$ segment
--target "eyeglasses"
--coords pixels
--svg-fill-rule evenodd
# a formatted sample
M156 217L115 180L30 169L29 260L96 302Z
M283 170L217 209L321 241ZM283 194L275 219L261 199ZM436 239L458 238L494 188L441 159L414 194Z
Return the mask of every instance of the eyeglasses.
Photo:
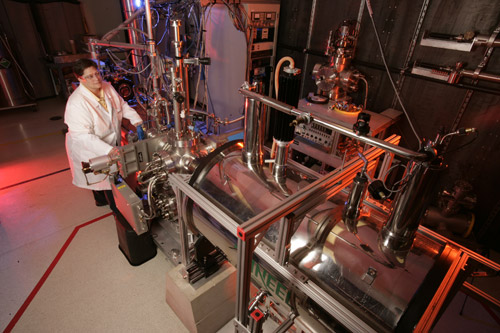
M86 75L87 76L83 76L81 77L85 79L86 80L91 80L95 78L100 79L102 77L100 72L95 72L94 74Z

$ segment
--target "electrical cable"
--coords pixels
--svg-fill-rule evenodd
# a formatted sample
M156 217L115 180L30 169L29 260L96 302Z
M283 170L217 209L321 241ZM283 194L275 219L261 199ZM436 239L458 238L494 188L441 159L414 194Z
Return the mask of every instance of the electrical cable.
M117 63L119 62L126 63L120 59L109 50L111 49L106 49L106 51L108 55L113 62L115 66L129 74L140 74L146 71L150 65L151 64L146 65L141 71L131 71L119 65L121 64Z
M157 20L155 24L151 27L153 28L156 28L158 25L160 20L160 16L158 12L158 10L157 10L153 7L151 7L152 11L153 9L154 11L155 12L157 16Z
M244 32L245 34L247 46L248 46L251 38L251 36L248 32L248 22L247 24L249 17L244 8L243 7L243 12L245 15L245 22L243 22L241 6L238 3L237 7L234 3L232 8L227 0L222 0L222 1L226 6L228 9L230 15L233 20L233 23L237 30Z
M210 93L210 91L207 85L207 91L206 89L208 96L208 101L209 101L212 108L212 113L214 116L214 120L215 118L215 111L212 99Z
M395 164L388 169L381 178L382 178L382 183L385 189L390 192L393 193L397 193L401 191L407 183L407 181L411 175L411 172L408 172L408 165L399 164ZM391 187L391 189L388 188L386 184L387 177L392 170L400 166L405 168L405 175L398 181L394 183ZM398 190L394 190L394 187L399 184L402 184L400 188Z
M203 10L201 18L200 27L198 35L198 37L196 49L195 56L197 56L203 52L200 50L200 45L202 42L203 37L204 33L205 23L205 10ZM194 106L196 107L198 101L199 87L200 82L201 78L201 74L203 69L203 65L200 64L199 67L197 81L195 87L195 91Z
M195 4L193 3L189 9L187 17L187 20L192 22L193 23L192 26L194 26L195 35L200 33L199 32L198 23L196 19L193 20L191 14L193 10ZM189 53L189 51L193 46L197 40L197 38L191 38L191 41L189 45L185 48L183 53L185 54Z
M368 91L368 83L365 77L361 76L360 79L360 80L364 82L365 86L365 92L364 103L363 110L366 110L367 105Z
M209 75L208 66L201 65L198 79L200 80L201 74L203 70L204 76L204 91L202 103L202 109L204 108L208 115L208 103L211 103L213 117L207 117L206 122L207 129L214 125L210 123L212 118L215 119L216 115L214 107L211 98L209 98L209 94L208 83ZM207 7L204 8L203 13L203 17L200 34L201 34L200 40L201 40L199 47L200 57L204 57L208 58L209 54L206 47L206 35L205 31L207 22L210 22L213 5L208 7L208 13L207 11ZM199 83L196 88L198 93L199 87Z
M392 78L389 68L387 64L385 55L375 23L373 16L373 12L370 0L366 0L367 8L370 20L372 24L382 60L390 82L400 105L418 142L419 146L419 151L421 150L422 146L421 138L418 134L403 103L401 99L400 95Z
M109 32L112 32L118 30L131 30L139 33L143 35L143 36L147 36L147 35L143 30L136 28L128 26L124 26L126 27L118 27Z
M149 213L148 215L145 211L144 213L144 217L149 220L154 218L155 216L156 218L156 212L154 209L152 200L153 188L158 178L156 176L152 178L152 179L148 185L147 191L148 203L149 209Z
M204 20L205 22L205 16L206 8L207 7L203 8L200 14L200 25L198 29L198 38L196 48L195 57L199 57L201 53L201 49L202 45L201 46L203 36L205 31L205 25Z
M288 61L290 65L288 66L292 69L296 68L295 67L295 64L293 58L288 56L285 56L280 59L277 64L276 67L274 78L275 92L275 97L278 101L279 83L279 77L280 71L282 64L286 61Z
M478 132L475 132L475 134L474 138L473 138L464 144L460 145L460 146L452 150L442 153L443 156L453 152L456 152L467 146L472 143L478 138L479 134Z
M163 34L160 40L157 44L158 45L160 45L162 42L166 34L169 30L168 23L170 21L170 17L168 17L165 23L165 29Z

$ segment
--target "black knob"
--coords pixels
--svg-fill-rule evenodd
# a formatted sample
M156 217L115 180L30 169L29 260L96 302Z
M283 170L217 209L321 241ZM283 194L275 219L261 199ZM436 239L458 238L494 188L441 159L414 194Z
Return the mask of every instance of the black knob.
M380 180L375 180L368 186L368 190L371 196L376 200L384 200L388 197L390 193L385 187L382 181Z
M178 92L175 92L173 96L175 100L179 103L183 103L185 100L184 96Z
M358 114L358 115L356 123L353 126L353 130L359 135L367 135L370 131L369 123L371 116L366 113L362 112Z
M87 162L81 162L82 166L82 170L84 173L85 174L91 173L93 172L91 168L89 163Z

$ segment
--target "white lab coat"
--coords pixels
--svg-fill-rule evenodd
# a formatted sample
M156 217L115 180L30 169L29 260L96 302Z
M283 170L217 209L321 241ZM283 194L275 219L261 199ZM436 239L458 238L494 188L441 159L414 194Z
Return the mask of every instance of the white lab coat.
M86 174L90 184L89 186L82 170L81 162L86 162L90 159L108 154L114 146L119 146L121 139L121 123L123 118L129 119L133 125L140 125L143 121L136 111L129 106L108 82L102 82L102 87L109 112L100 104L89 90L81 85L72 93L67 102L65 113L65 122L69 128L66 137L66 149L73 178L73 184L79 187L95 190L109 190L111 186L105 175Z

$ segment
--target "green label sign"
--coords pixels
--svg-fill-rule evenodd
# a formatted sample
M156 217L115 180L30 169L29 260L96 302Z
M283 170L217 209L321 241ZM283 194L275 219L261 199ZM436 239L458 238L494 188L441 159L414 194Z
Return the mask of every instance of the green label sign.
M280 300L284 302L289 306L291 291L283 284L274 277L271 273L264 269L264 268L254 261L252 261L252 277L257 284L261 286L261 288L268 291L277 301Z

